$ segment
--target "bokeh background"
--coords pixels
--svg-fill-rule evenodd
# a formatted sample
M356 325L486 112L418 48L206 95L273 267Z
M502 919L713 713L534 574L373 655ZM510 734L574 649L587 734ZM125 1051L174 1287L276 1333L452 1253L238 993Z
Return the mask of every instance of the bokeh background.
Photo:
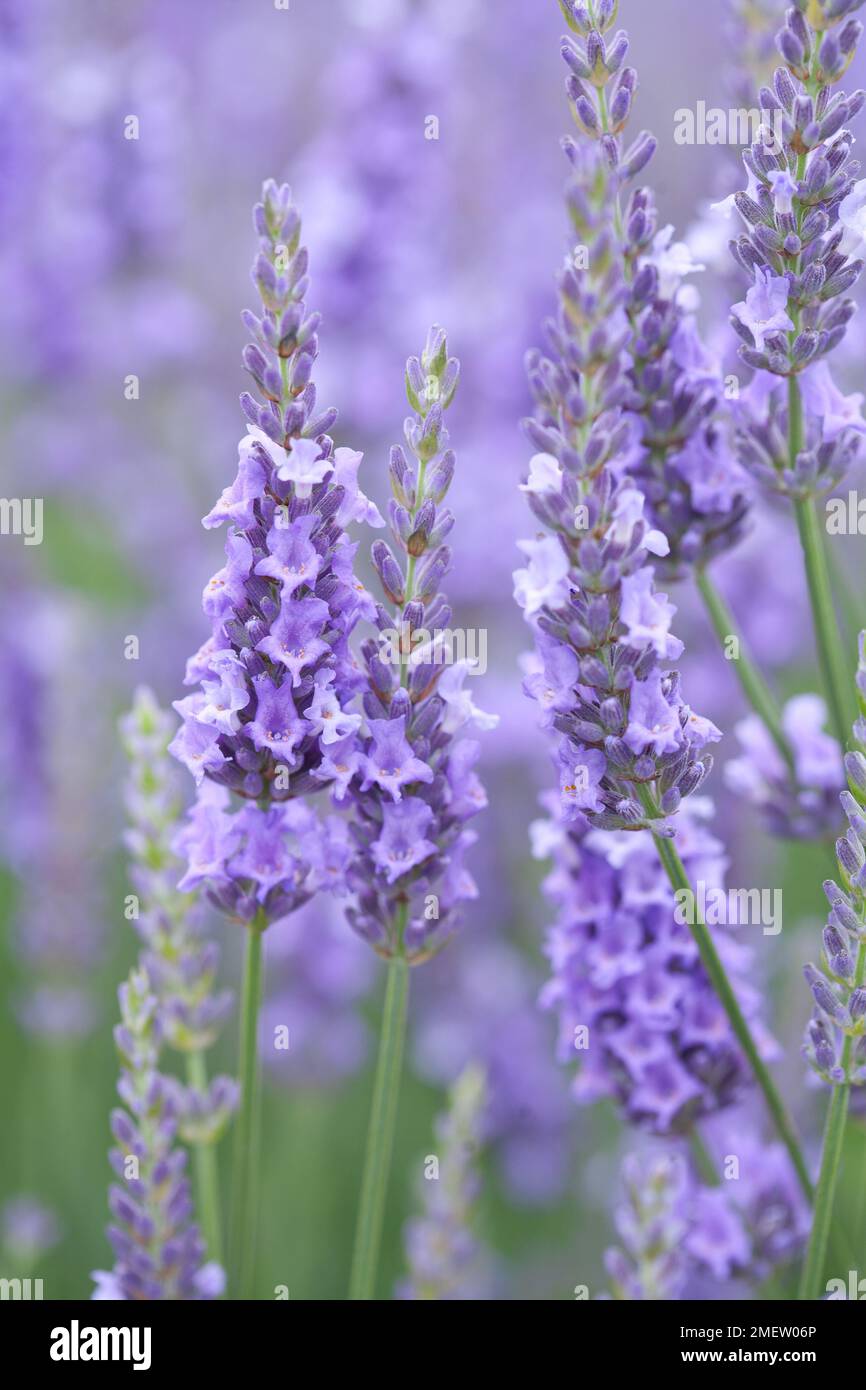
M485 740L483 775L491 795L473 865L481 889L458 942L418 975L386 1237L383 1288L403 1269L402 1229L445 1086L473 1059L486 1066L491 1100L478 1228L494 1258L501 1297L567 1299L578 1282L600 1292L625 1137L612 1110L578 1110L555 1052L555 1023L536 1003L545 978L543 864L531 857L528 830L552 771L519 680L526 636L510 594L517 539L530 528L518 486L531 452L518 427L529 406L522 361L554 304L554 274L567 248L560 135L568 129L556 0L291 0L285 10L266 0L0 0L0 303L3 307L0 392L4 495L44 498L44 543L0 537L1 782L0 793L0 1202L9 1239L26 1194L51 1214L39 1268L48 1298L88 1298L91 1269L105 1267L108 1113L114 1101L116 992L138 945L123 915L122 760L115 727L137 684L150 684L164 704L181 695L184 661L204 637L200 590L221 561L221 538L199 522L233 474L241 421L241 308L253 304L251 207L268 175L292 184L311 255L311 307L322 310L319 398L340 408L336 442L364 450L363 487L382 500L389 445L402 436L404 358L421 348L429 323L443 323L464 374L450 429L458 461L453 601L462 625L487 629L489 669L476 697L501 723ZM260 1285L288 1284L293 1299L344 1297L360 1172L381 974L334 907L321 903L270 935L265 1016L289 1022L293 1049L267 1073ZM707 268L700 285L707 332L724 336L731 285L723 241L707 231L705 205L739 188L736 150L674 143L676 109L730 104L731 70L727 0L624 0L620 11L642 79L634 125L654 129L660 145L651 173L664 219L695 235ZM756 940L757 969L788 1057L781 1080L814 1143L819 1113L797 1050L808 1007L799 967L813 951L821 910L822 851L779 846L726 788L722 770L742 708L739 692L687 588L675 594L688 699L727 731L710 789L734 865L731 882L784 887L784 937ZM815 687L801 566L789 518L766 509L753 535L718 571L756 652L786 694ZM220 923L226 979L236 976L240 943ZM851 334L846 386L857 389L864 340ZM216 1065L233 1069L234 1029L226 1029ZM856 609L856 555L841 554ZM855 1191L845 1192L849 1221L863 1220Z

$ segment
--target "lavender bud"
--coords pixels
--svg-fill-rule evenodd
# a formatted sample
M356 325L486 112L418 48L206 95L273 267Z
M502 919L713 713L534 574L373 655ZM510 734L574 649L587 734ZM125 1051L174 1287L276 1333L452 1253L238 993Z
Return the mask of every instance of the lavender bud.
M401 604L405 601L403 589L403 577L392 553L386 543L382 541L376 541L371 548L371 557L387 595L394 604Z

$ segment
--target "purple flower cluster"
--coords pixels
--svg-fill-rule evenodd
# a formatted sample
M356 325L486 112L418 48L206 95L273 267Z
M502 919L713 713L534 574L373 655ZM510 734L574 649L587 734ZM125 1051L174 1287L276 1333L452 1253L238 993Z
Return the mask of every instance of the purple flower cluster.
M741 755L725 764L725 781L736 794L759 810L771 834L790 839L819 839L838 824L838 796L842 778L842 756L837 741L825 731L827 713L824 701L815 694L804 694L788 700L781 713L781 726L793 754L795 778L762 721L753 714L736 724L734 731L742 748Z
M253 215L261 246L252 273L262 301L261 317L246 313L243 320L256 341L246 347L243 360L261 399L245 392L240 399L250 426L240 445L238 475L203 522L208 528L230 523L226 564L205 587L204 608L212 623L212 635L188 665L187 682L200 688L175 705L185 721L171 748L202 787L206 779L250 803L236 816L227 815L227 797L205 795L192 817L185 841L192 862L185 888L210 880L221 906L244 921L259 913L271 921L306 900L303 866L288 850L291 833L305 830L287 805L292 799L339 781L346 771L339 754L361 721L345 709L364 681L349 648L349 636L361 615L374 616L373 602L353 575L354 550L343 529L351 520L382 521L356 485L360 454L335 447L327 434L336 411L317 412L312 373L317 354L318 316L305 313L308 255L300 245L300 220L287 188L268 181Z
M739 1100L750 1083L750 1073L734 1039L723 1008L709 982L687 924L688 903L677 904L653 845L644 837L596 831L585 835L551 820L534 826L537 853L554 855L554 868L543 889L558 911L546 943L553 974L542 995L542 1003L558 1015L561 1060L581 1062L573 1093L582 1104L613 1097L630 1122L657 1134L686 1133L696 1121ZM699 820L710 808L699 802L679 819L678 843L691 880L709 891L723 888L726 862L721 844ZM749 980L750 953L731 932L719 929L714 940L743 1009L766 1055L771 1055L774 1046L759 1022L760 993Z
M736 194L736 206L747 228L730 246L750 283L744 299L733 307L732 324L742 340L739 355L749 367L793 383L811 365L819 363L842 342L856 306L847 295L862 272L864 183L855 181L860 166L852 156L854 138L846 126L861 111L866 95L861 89L848 96L836 87L853 60L863 27L851 14L863 1L818 0L790 9L776 43L785 63L759 95L766 122L745 157L750 186ZM802 446L793 460L789 451L789 404L768 390L764 404L741 428L737 451L741 460L764 486L802 500L837 484L861 449L859 432L845 424L837 431L825 428L826 410L806 410Z
M112 1272L95 1271L95 1298L105 1300L198 1300L219 1297L224 1283L221 1267L203 1263L204 1246L192 1216L192 1202L186 1170L187 1153L175 1143L178 1123L174 1084L158 1070L162 1033L159 1002L144 968L134 969L119 991L121 1022L114 1033L123 1068L118 1089L125 1108L112 1111L111 1126L116 1145L110 1153L111 1164L122 1184L110 1188L109 1203L114 1222L107 1231L117 1259Z
M159 707L150 691L140 688L120 728L131 767L124 797L131 825L125 839L132 858L130 877L137 892L127 899L127 913L136 923L142 942L138 963L120 989L121 1023L114 1032L123 1067L118 1090L126 1109L115 1109L110 1120L116 1145L109 1158L123 1185L110 1188L109 1202L114 1222L107 1230L117 1258L113 1273L96 1272L98 1299L182 1299L215 1297L222 1291L222 1272L216 1264L204 1265L205 1246L194 1223L186 1153L176 1142L213 1143L219 1137L238 1101L238 1087L229 1077L218 1076L207 1086L203 1067L199 1085L184 1086L177 1078L158 1069L165 1044L190 1058L209 1047L231 1005L231 993L212 994L220 951L205 937L197 902L175 886L180 868L173 846L180 807L174 767L167 752L175 721Z
M572 73L568 86L575 117L590 140L565 145L581 189L583 245L569 258L559 280L560 314L548 328L552 357L531 354L528 372L538 408L526 431L540 452L533 459L524 492L545 533L520 544L530 563L515 574L515 596L536 633L537 661L525 687L559 737L558 757L564 813L581 825L637 830L651 824L658 833L674 834L669 818L702 782L711 764L704 747L721 736L714 725L694 713L682 698L678 673L664 669L683 649L669 631L674 608L656 588L646 553L668 555L667 539L643 519L645 501L626 473L635 444L635 420L627 408L634 392L627 351L632 336L625 307L629 294L623 261L611 228L617 224L620 191L647 163L656 145L645 133L624 153L620 135L626 123L638 81L633 69L622 67L628 40L621 32L607 46L602 32L611 27L614 6L599 6L609 18L592 22L584 5L565 9L581 42L571 46L571 67L616 77L613 92Z
M215 785L202 786L176 841L176 846L188 866L178 886L182 892L204 891L209 901L236 920L247 923L257 918L267 924L283 917L307 902L319 889L340 890L351 852L344 824L335 815L322 819L302 801L281 802L266 809L251 803L234 813L228 789Z
M161 1037L182 1055L202 1054L211 1046L232 1006L232 992L213 993L220 948L207 937L202 911L195 897L175 887L182 866L175 849L181 805L175 767L166 753L176 721L159 707L149 689L137 690L131 710L120 725L130 766L125 798L130 827L124 839L131 856L130 878L138 893L130 906L143 946L140 962L158 999ZM237 1102L237 1086L229 1077L215 1077L205 1091L178 1086L176 1098L182 1138L213 1143L223 1130Z
M614 216L612 225L627 284L629 382L634 391L627 405L640 421L640 435L623 467L645 498L647 515L665 538L670 550L656 563L656 571L675 579L706 565L741 541L749 514L748 477L733 455L723 406L722 369L701 341L693 312L694 296L682 286L684 275L704 267L695 263L686 244L672 242L673 228L657 229L657 216L650 189L634 190L622 217ZM728 780L760 807L773 834L801 837L821 834L834 820L839 761L834 742L823 733L823 705L814 697L803 697L786 711L794 767L787 766L762 722L752 716L741 725L741 736L763 755L755 764L744 759L734 765ZM823 361L808 368L805 398L824 419L824 440L844 434L854 452L862 423L852 402L839 399ZM572 73L569 90L580 114L580 82L588 80L591 53L566 40L563 52ZM582 241L592 230L592 207L580 177L568 197L575 232ZM615 79L616 67L608 54L606 64L592 78L613 111L615 98L604 90ZM736 418L753 422L759 385L753 384L736 408ZM623 40L618 35L610 48L617 60L625 59Z
M332 779L320 771L330 743L346 731L341 706L359 687L359 675L348 650L348 637L359 617L373 606L352 573L353 548L344 534L344 524L371 511L357 487L358 453L335 449L326 432L334 423L336 411L316 412L316 392L311 377L318 350L318 316L305 313L308 255L300 245L300 220L287 187L268 182L253 215L261 246L252 273L262 300L261 317L245 313L244 322L256 340L245 348L244 363L262 399L245 392L240 399L250 426L239 447L238 475L205 519L207 528L230 522L226 564L205 587L204 608L212 623L212 634L188 667L187 682L201 688L178 704L185 726L172 748L200 782L205 776L252 801L280 802Z
M639 438L628 464L628 474L643 494L653 523L666 537L670 552L658 562L659 573L675 579L732 548L743 537L749 506L744 487L747 479L732 453L724 413L722 369L700 337L695 313L697 296L683 285L684 276L705 267L694 262L685 243L673 242L673 227L659 228L652 191L644 187L633 190L622 220L623 235L617 252L624 262L628 293L625 305L630 331L626 349L631 363L629 378L633 391L628 407L640 420ZM579 180L568 195L574 230L581 241L587 226L588 198ZM563 50L570 67L576 61L572 44Z
M805 1053L816 1073L832 1085L866 1086L866 632L860 634L857 682L859 717L852 732L857 746L844 757L849 790L841 794L842 807L848 821L848 830L837 842L838 881L828 880L823 886L831 908L823 934L823 971L809 963L804 971L816 1006L806 1032Z
M477 709L464 686L473 664L456 656L450 609L439 587L449 567L451 552L445 541L455 518L442 504L454 474L455 456L448 446L443 414L453 399L459 372L457 360L448 356L445 333L434 327L420 358L409 358L406 373L407 396L415 414L406 421L405 435L412 462L400 445L391 450L390 477L393 496L388 511L393 549L384 541L376 541L371 553L390 611L380 604L375 614L380 640L369 639L362 647L368 680L364 695L365 728L348 734L330 753L348 769L354 812L352 831L358 850L349 868L348 882L358 898L347 914L354 929L383 956L403 955L416 964L440 948L457 925L460 902L475 895L475 885L464 865L464 855L476 838L466 825L487 803L474 767L480 751L478 742L454 737L470 721L487 728L497 721Z
M689 1185L689 1172L682 1155L665 1151L642 1161L635 1155L628 1155L622 1166L623 1199L615 1214L615 1223L622 1245L605 1251L605 1267L612 1286L612 1296L619 1301L657 1301L678 1299L685 1288L688 1270L688 1259L683 1249L688 1223L683 1209Z
M719 1170L731 1195L729 1199L740 1214L748 1232L752 1249L747 1271L753 1280L760 1280L788 1264L800 1254L810 1229L811 1213L795 1174L789 1157L781 1144L767 1142L754 1123L751 1115L738 1112L725 1117L724 1131L721 1122L715 1126L715 1148ZM734 1182L727 1168L732 1156L737 1159L738 1175ZM731 1132L737 1137L732 1145Z
M605 1260L614 1298L645 1301L694 1297L703 1280L709 1282L714 1297L719 1297L719 1286L746 1278L754 1283L789 1260L799 1248L808 1225L808 1214L781 1146L761 1144L750 1137L737 1143L738 1179L708 1186L700 1181L683 1153L671 1147L628 1156L622 1166L623 1200L616 1213L616 1226L622 1245L606 1251Z

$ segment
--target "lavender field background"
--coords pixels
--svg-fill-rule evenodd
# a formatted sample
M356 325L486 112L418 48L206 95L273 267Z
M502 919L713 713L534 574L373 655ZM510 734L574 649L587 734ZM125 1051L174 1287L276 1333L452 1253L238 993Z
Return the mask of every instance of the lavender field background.
M406 1235L449 1086L472 1064L487 1078L472 1220L478 1251L462 1297L556 1300L611 1290L604 1252L620 1243L624 1158L666 1149L610 1098L581 1104L561 1031L545 940L556 910L541 888L551 869L540 797L556 783L549 742L521 685L532 636L512 595L519 540L535 530L521 487L536 449L520 428L533 407L523 362L556 306L556 276L570 247L560 135L574 129L563 90L562 17L555 0L289 0L168 1L0 0L0 276L4 495L45 499L42 544L0 536L3 713L0 836L0 1274L39 1274L48 1299L90 1298L93 1270L108 1270L109 1111L117 1104L117 988L137 956L139 939L126 917L125 760L117 723L143 684L166 706L185 695L184 664L205 638L201 590L223 561L223 537L200 522L234 477L244 388L242 309L255 306L251 210L267 177L290 184L310 253L309 308L321 311L318 401L339 407L334 443L364 452L360 485L385 511L389 447L403 436L405 361L441 323L463 370L448 429L459 463L449 500L456 517L448 594L462 626L486 632L488 672L470 683L479 705L500 718L482 737L481 775L489 801L468 860L479 889L447 950L416 970L379 1284L380 1296L406 1289ZM345 921L342 901L323 894L267 932L261 1030L264 1084L257 1297L286 1285L293 1300L345 1298L382 999L381 963ZM795 841L771 833L736 730L749 711L688 574L668 588L684 650L676 662L689 703L724 733L700 796L716 806L711 826L731 884L781 891L785 915L778 935L747 924L737 934L752 952L742 971L777 1045L772 1067L817 1172L826 1097L800 1053L812 1002L801 968L820 955L834 827ZM720 0L622 0L619 16L641 77L631 128L653 130L659 146L649 171L661 219L693 248L700 329L720 361L737 360L728 309L748 288L708 207L744 187L739 147L676 143L677 110L736 105L745 51L738 4ZM808 1221L757 1096L747 1096L708 1120L704 1139L718 1161L737 1149L751 1173L747 1215L730 1216L713 1197L694 1220L692 1298L793 1297ZM753 486L749 528L712 570L768 680L784 699L821 690L802 557L787 503ZM835 1222L856 1254L866 1247L866 1132L856 1115L847 1128ZM853 687L862 604L862 536L828 536ZM863 316L856 316L832 361L835 380L846 397L863 390ZM218 988L238 990L243 930L213 913L206 928L223 946ZM236 1074L236 1005L211 1053L213 1072ZM355 527L359 573L372 590L371 533ZM228 1197L232 1135L217 1146L223 1199ZM747 8L778 29L786 6L765 0ZM864 485L860 458L835 490L841 497ZM290 1050L275 1055L267 1040L278 1024L289 1026ZM866 82L862 51L842 85ZM827 1269L848 1278L848 1249ZM812 728L815 763L828 753Z

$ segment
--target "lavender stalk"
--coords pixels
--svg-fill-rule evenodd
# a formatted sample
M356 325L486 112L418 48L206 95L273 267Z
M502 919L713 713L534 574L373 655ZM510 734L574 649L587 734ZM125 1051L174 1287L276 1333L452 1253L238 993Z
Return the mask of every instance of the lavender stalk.
M628 477L626 459L635 431L627 409L633 394L624 352L632 337L626 305L635 299L617 251L624 238L636 256L647 227L638 192L628 219L623 219L619 193L651 159L656 143L645 132L626 150L621 141L637 87L637 73L624 65L629 39L621 32L606 40L617 13L613 0L561 4L576 40L566 40L564 55L571 70L568 87L574 118L587 140L564 146L576 175L570 202L584 237L560 278L561 311L548 333L554 356L531 355L528 369L538 409L526 429L538 449L524 490L547 535L521 544L531 563L515 575L515 595L536 632L540 669L527 684L559 736L557 753L565 815L594 827L631 832L649 829L674 892L695 897L672 838L680 804L702 784L711 764L703 749L721 733L684 703L678 673L663 669L683 648L669 631L674 609L656 589L646 553L664 557L671 549L665 537L643 520L644 498ZM693 912L688 923L702 962L808 1194L812 1186L793 1128L705 923ZM643 276L642 293L652 297L653 276Z
M631 328L629 381L634 389L630 407L640 424L640 448L635 450L628 471L646 498L647 514L668 539L671 552L658 563L658 574L675 581L691 573L718 636L726 642L734 635L739 643L734 668L745 696L773 741L765 764L781 764L772 770L772 804L761 805L773 833L798 836L820 834L834 827L835 811L824 794L826 772L835 798L841 772L841 754L828 758L826 769L804 757L796 707L789 705L782 711L745 645L730 612L708 571L716 557L740 541L749 517L748 477L731 448L730 408L722 393L722 367L701 339L683 277L705 268L694 261L687 244L672 242L673 228L660 228L651 188L643 187L632 193L619 240L631 293L626 308ZM741 72L738 86L760 82L773 34L760 29L763 9L738 0L733 6L738 59L752 71ZM811 394L828 405L832 394L816 378Z
M837 840L838 882L830 880L823 885L831 908L823 935L823 971L810 964L804 971L816 1006L807 1031L805 1053L815 1072L833 1088L827 1115L811 1236L800 1289L801 1299L818 1298L832 1224L834 1203L852 1088L866 1086L866 631L860 634L856 692L860 714L853 728L854 749L846 754L845 763L849 789L840 798L849 825L845 836Z
M256 1189L258 1174L260 1135L260 1081L258 1051L258 1021L262 992L262 934L267 921L255 917L247 929L241 1000L239 1059L239 1075L242 1099L235 1136L229 1235L231 1266L235 1273L239 1298L246 1299L252 1296L258 1212Z
M352 831L357 848L346 878L358 901L347 913L352 926L387 962L388 977L350 1284L351 1299L373 1299L394 1137L407 1013L409 969L440 951L458 924L460 904L477 892L463 860L475 837L465 825L487 802L473 767L480 751L476 742L454 737L470 720L486 728L497 722L477 709L463 685L472 668L468 660L453 661L449 606L439 587L450 564L450 549L444 542L453 525L453 514L443 504L456 467L443 418L456 390L460 364L449 356L444 331L432 328L422 355L407 362L406 391L413 414L404 424L410 458L401 446L391 450L389 519L393 548L379 540L371 553L389 606L377 608L378 642L370 640L362 648L367 674L364 708L367 728L347 739L334 756L342 763L354 813Z
M218 1297L224 1286L224 1275L217 1263L203 1264L204 1247L195 1224L191 1224L192 1204L185 1172L186 1153L175 1145L178 1117L172 1082L157 1070L162 1039L158 1002L145 969L139 965L120 989L121 1023L114 1033L123 1065L119 1089L125 1108L112 1112L112 1131L117 1145L109 1157L122 1184L110 1190L110 1206L114 1221L108 1232L118 1260L112 1273L96 1271L97 1298L127 1300L194 1300Z
M740 355L745 363L771 379L767 412L741 433L741 457L761 481L793 502L803 553L820 664L836 737L843 749L852 720L848 673L815 506L816 498L842 478L860 446L856 431L845 426L832 435L824 418L805 411L801 379L841 343L855 306L845 295L859 277L864 263L847 255L843 238L852 204L859 205L856 162L851 157L853 138L846 126L862 109L866 92L846 94L836 87L853 60L863 29L851 16L864 0L797 0L776 40L784 62L759 97L767 122L745 158L750 186L736 195L736 206L748 229L732 246L734 256L753 282L743 302L734 305L732 323L742 340ZM781 402L772 400L775 386L787 382L787 396Z
M237 1101L237 1086L226 1076L208 1083L205 1056L232 1004L230 992L212 993L219 957L218 947L204 935L201 913L194 894L183 893L175 887L181 864L175 849L180 803L174 767L166 751L176 722L159 707L149 689L137 690L132 707L120 726L130 766L125 801L131 825L125 839L133 861L131 877L142 898L136 925L145 944L142 960L160 1001L164 1039L184 1057L187 1085L178 1089L180 1135L192 1145L204 1236L212 1260L223 1261L216 1147Z
M243 393L241 403L249 428L240 444L237 477L204 520L207 528L229 523L225 565L204 589L203 606L211 622L211 635L188 665L186 683L199 688L175 705L184 722L171 750L193 773L200 794L183 839L189 866L180 887L198 887L247 932L239 1046L243 1086L235 1146L230 1257L244 1294L253 1286L256 1219L255 1188L258 1076L256 1040L261 983L261 935L266 926L302 906L319 888L334 886L327 829L296 800L340 779L333 746L361 723L345 710L363 682L349 648L349 637L360 616L374 616L372 600L352 574L354 549L343 529L351 520L369 519L372 509L356 483L361 454L335 447L327 433L337 416L333 409L318 411L312 373L318 353L318 314L307 315L308 253L300 243L300 218L287 186L268 180L253 214L260 247L251 272L261 301L260 315L243 315L253 339L242 357L257 394Z

